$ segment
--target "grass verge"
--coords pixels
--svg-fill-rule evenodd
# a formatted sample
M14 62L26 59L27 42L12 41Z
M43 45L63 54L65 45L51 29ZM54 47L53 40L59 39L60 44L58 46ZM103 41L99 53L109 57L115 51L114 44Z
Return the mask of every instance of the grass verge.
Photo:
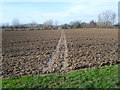
M13 79L15 78L6 79L2 80L2 88L120 88L120 82L118 80L118 66L109 66L105 67L102 67L98 69L91 69L87 71L79 70L73 71L69 73L62 76L60 73L56 74L48 74L44 76L24 76L19 78Z

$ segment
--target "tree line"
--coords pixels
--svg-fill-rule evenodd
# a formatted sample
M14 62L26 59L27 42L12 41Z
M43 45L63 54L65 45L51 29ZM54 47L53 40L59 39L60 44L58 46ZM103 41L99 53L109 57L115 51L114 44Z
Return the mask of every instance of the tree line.
M71 29L86 28L110 28L117 27L120 25L118 24L115 25L116 14L113 12L109 10L107 10L102 12L98 15L98 18L97 22L93 20L92 19L89 23L77 21L73 21L68 24L67 23L62 25L58 25L58 23L56 20L54 25L53 23L53 20L51 19L46 21L42 24L37 24L37 23L33 21L32 23L26 24L20 24L18 19L14 19L11 26L7 25L9 24L3 25L2 24L2 29L5 30L43 30L58 29Z

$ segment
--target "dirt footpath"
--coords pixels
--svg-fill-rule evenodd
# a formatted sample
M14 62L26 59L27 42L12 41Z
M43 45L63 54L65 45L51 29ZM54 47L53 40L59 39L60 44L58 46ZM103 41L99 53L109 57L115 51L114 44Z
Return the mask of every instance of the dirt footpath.
M57 45L56 50L52 53L52 57L50 59L47 64L47 67L43 69L43 72L46 73L50 73L59 72L66 71L68 63L67 65L68 60L67 62L67 60L68 52L66 40L66 36L64 30L61 30L61 35Z

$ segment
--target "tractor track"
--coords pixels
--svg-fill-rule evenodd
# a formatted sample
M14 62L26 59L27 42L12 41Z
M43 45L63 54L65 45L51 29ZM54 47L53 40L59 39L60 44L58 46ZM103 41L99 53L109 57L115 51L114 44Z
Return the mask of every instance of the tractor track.
M52 57L50 59L47 63L47 68L42 71L45 72L49 72L47 73L57 72L61 72L66 71L68 63L67 65L68 48L67 50L66 36L64 30L61 30L61 36L56 47L56 50L52 53Z

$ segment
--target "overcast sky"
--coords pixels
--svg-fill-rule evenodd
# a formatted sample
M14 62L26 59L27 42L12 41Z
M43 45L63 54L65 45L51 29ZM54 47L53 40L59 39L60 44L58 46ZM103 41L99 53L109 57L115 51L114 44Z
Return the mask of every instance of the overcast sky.
M38 23L42 23L47 20L52 19L55 21L57 20L59 24L68 23L71 21L75 21L75 20L83 22L90 22L88 21L93 20L97 21L97 17L99 13L106 10L110 10L116 13L117 16L118 10L118 1L120 0L55 0L57 1L53 0L26 0L26 2L23 1L25 0L1 0L0 3L0 23L7 23L7 22L11 24L12 20L15 18L19 19L20 23L29 23L33 21L37 22ZM117 23L117 18L116 21Z

